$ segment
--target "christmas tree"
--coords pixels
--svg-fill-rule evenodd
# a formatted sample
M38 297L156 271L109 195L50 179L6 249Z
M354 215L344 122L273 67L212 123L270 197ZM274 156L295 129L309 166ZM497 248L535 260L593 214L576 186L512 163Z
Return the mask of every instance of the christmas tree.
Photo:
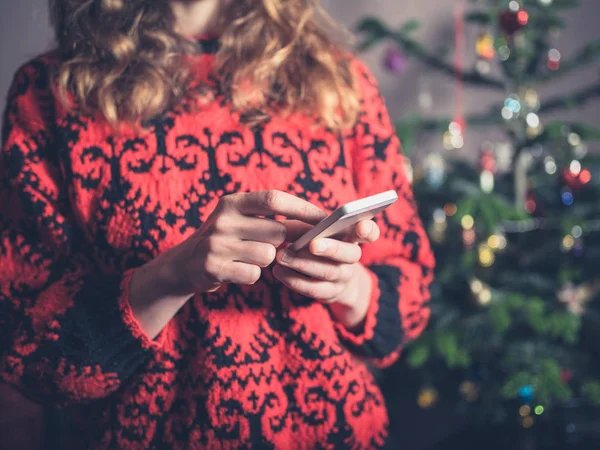
M600 301L595 301L600 295L600 171L599 156L588 147L600 138L598 125L546 119L549 114L573 109L600 96L600 81L548 98L539 98L538 87L573 73L600 60L600 39L586 44L571 57L565 59L553 44L557 32L564 26L564 12L579 5L577 0L483 0L454 3L456 40L452 56L429 51L412 36L419 23L411 20L396 28L375 17L367 17L359 23L360 48L364 51L378 45L388 45L383 64L392 72L401 72L409 59L419 60L431 69L447 75L459 92L467 84L503 93L506 100L483 114L465 117L459 104L454 117L405 116L396 126L406 154L410 156L419 135L439 133L441 150L430 152L421 165L407 165L413 177L415 196L437 256L437 277L432 289L432 317L427 331L408 347L405 357L409 366L421 373L424 384L416 399L421 407L433 406L451 372L459 381L456 386L464 409L485 420L513 417L528 429L545 413L574 398L600 406ZM464 132L468 127L486 132L493 127L503 133L504 142L468 142ZM464 67L464 53L469 51L464 39L464 28L473 26L481 32L473 47L477 59L473 67ZM465 146L478 154L477 163L453 158L449 150Z

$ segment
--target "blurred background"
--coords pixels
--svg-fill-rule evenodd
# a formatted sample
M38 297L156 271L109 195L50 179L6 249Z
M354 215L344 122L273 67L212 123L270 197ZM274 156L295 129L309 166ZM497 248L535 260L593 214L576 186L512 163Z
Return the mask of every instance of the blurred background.
M600 262L600 31L600 1L589 0L321 0L331 15L355 32L357 51L373 70L402 141L420 212L438 259L437 279L432 289L432 321L425 334L409 346L399 364L376 374L383 388L390 412L394 445L403 449L466 448L507 449L600 449L600 277L597 266ZM0 1L0 103L18 66L53 45L45 0ZM0 412L0 448L39 448L43 439L52 446L57 416L0 387L3 402Z

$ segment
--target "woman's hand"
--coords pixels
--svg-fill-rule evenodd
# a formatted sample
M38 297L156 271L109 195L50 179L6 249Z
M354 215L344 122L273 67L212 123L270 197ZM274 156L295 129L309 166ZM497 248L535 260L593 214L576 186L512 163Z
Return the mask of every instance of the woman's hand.
M215 291L223 284L230 283L245 285L253 284L260 278L262 269L270 265L275 259L277 248L283 244L288 233L286 225L277 221L258 217L273 215L282 216L315 225L327 215L324 211L304 200L284 192L272 190L252 193L241 193L224 196L200 229L187 239L136 271L130 284L130 301L137 319L149 335L156 336L182 305L196 293Z
M298 293L316 299L330 305L336 319L349 328L357 327L364 319L368 310L371 286L371 279L366 269L359 263L362 253L359 243L374 242L379 238L379 228L373 220L366 220L358 223L344 241L330 238L323 238L312 241L307 248L295 254L288 249L282 249L277 253L276 264L273 268L273 275L289 288ZM295 224L295 234L300 235L310 227L302 224Z

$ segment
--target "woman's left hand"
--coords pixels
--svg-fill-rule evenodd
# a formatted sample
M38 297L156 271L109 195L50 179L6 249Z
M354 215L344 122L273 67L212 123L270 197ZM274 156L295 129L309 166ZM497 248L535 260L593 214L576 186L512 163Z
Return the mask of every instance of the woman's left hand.
M375 242L379 237L380 232L376 223L371 220L365 220L356 224L346 239L321 238L312 241L308 247L296 253L284 248L278 251L273 272L274 276L290 289L302 295L330 304L336 318L346 326L352 328L361 323L367 314L371 279L366 269L359 263L362 253L359 243ZM296 222L290 233L299 236L307 229Z

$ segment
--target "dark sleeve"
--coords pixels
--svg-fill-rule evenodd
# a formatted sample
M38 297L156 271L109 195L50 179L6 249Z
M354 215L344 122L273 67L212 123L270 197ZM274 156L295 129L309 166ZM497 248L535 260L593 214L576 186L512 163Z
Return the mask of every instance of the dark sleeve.
M397 360L404 344L419 335L426 326L429 316L429 286L432 280L435 263L428 239L418 215L410 183L405 170L405 158L385 105L373 76L364 64L355 61L355 68L361 95L361 110L358 123L354 129L355 143L353 165L356 186L360 197L371 195L388 190L396 190L399 200L375 219L381 230L381 237L377 242L363 245L363 254L361 262L370 272L372 280L370 304L363 328L357 332L348 331L341 324L337 325L339 334L346 346L357 355L369 359L381 368L390 365Z
M43 402L57 403L80 402L104 397L121 386L162 343L148 339L134 317L128 301L128 286L133 271L108 275L100 272L88 258L81 231L77 226L62 179L53 140L53 105L47 66L38 60L23 67L17 73L10 91L4 118L0 159L0 379L16 387L26 395Z

